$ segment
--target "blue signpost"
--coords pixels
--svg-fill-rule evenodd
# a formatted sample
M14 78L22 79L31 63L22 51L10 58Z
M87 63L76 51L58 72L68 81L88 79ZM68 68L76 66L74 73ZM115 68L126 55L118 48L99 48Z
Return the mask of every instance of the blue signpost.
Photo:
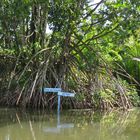
M61 96L66 97L73 97L76 95L74 93L66 92L62 92L62 89L60 88L44 88L44 93L57 93L58 97L58 109L57 107L58 111L58 115L60 112L61 98Z

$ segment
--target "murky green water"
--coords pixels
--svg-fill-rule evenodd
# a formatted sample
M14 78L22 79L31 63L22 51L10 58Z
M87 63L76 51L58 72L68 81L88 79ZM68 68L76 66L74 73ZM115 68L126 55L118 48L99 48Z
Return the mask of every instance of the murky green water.
M140 113L139 109L135 109L131 111L127 112L114 111L110 113L104 113L96 112L98 113L88 112L83 112L73 111L61 112L60 119L55 112L53 113L49 113L41 111L27 111L11 109L0 109L0 140L44 140L48 139L49 140L140 140Z

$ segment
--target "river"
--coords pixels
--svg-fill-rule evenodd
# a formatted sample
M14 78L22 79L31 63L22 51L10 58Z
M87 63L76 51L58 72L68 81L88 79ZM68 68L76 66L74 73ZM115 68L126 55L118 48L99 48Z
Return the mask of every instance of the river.
M60 115L57 115L57 112L40 111L36 110L37 111L14 109L0 108L0 140L140 140L140 109L134 109L130 111L125 112L116 110L111 112L104 112L96 111L98 112L84 111L76 110L66 111L62 111Z

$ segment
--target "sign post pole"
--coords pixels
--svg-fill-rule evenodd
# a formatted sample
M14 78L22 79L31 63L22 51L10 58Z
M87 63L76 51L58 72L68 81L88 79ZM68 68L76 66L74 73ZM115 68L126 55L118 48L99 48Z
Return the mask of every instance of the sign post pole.
M61 96L59 94L58 97L58 114L60 114L60 108L61 102L60 104L61 100Z

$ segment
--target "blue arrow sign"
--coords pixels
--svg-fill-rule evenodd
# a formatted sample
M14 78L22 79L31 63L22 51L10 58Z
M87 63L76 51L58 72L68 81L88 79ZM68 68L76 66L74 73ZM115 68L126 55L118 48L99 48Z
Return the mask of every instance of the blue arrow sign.
M61 88L44 88L44 92L60 92L61 90Z
M70 97L74 97L76 95L74 93L64 92L60 92L62 91L58 92L58 96Z

